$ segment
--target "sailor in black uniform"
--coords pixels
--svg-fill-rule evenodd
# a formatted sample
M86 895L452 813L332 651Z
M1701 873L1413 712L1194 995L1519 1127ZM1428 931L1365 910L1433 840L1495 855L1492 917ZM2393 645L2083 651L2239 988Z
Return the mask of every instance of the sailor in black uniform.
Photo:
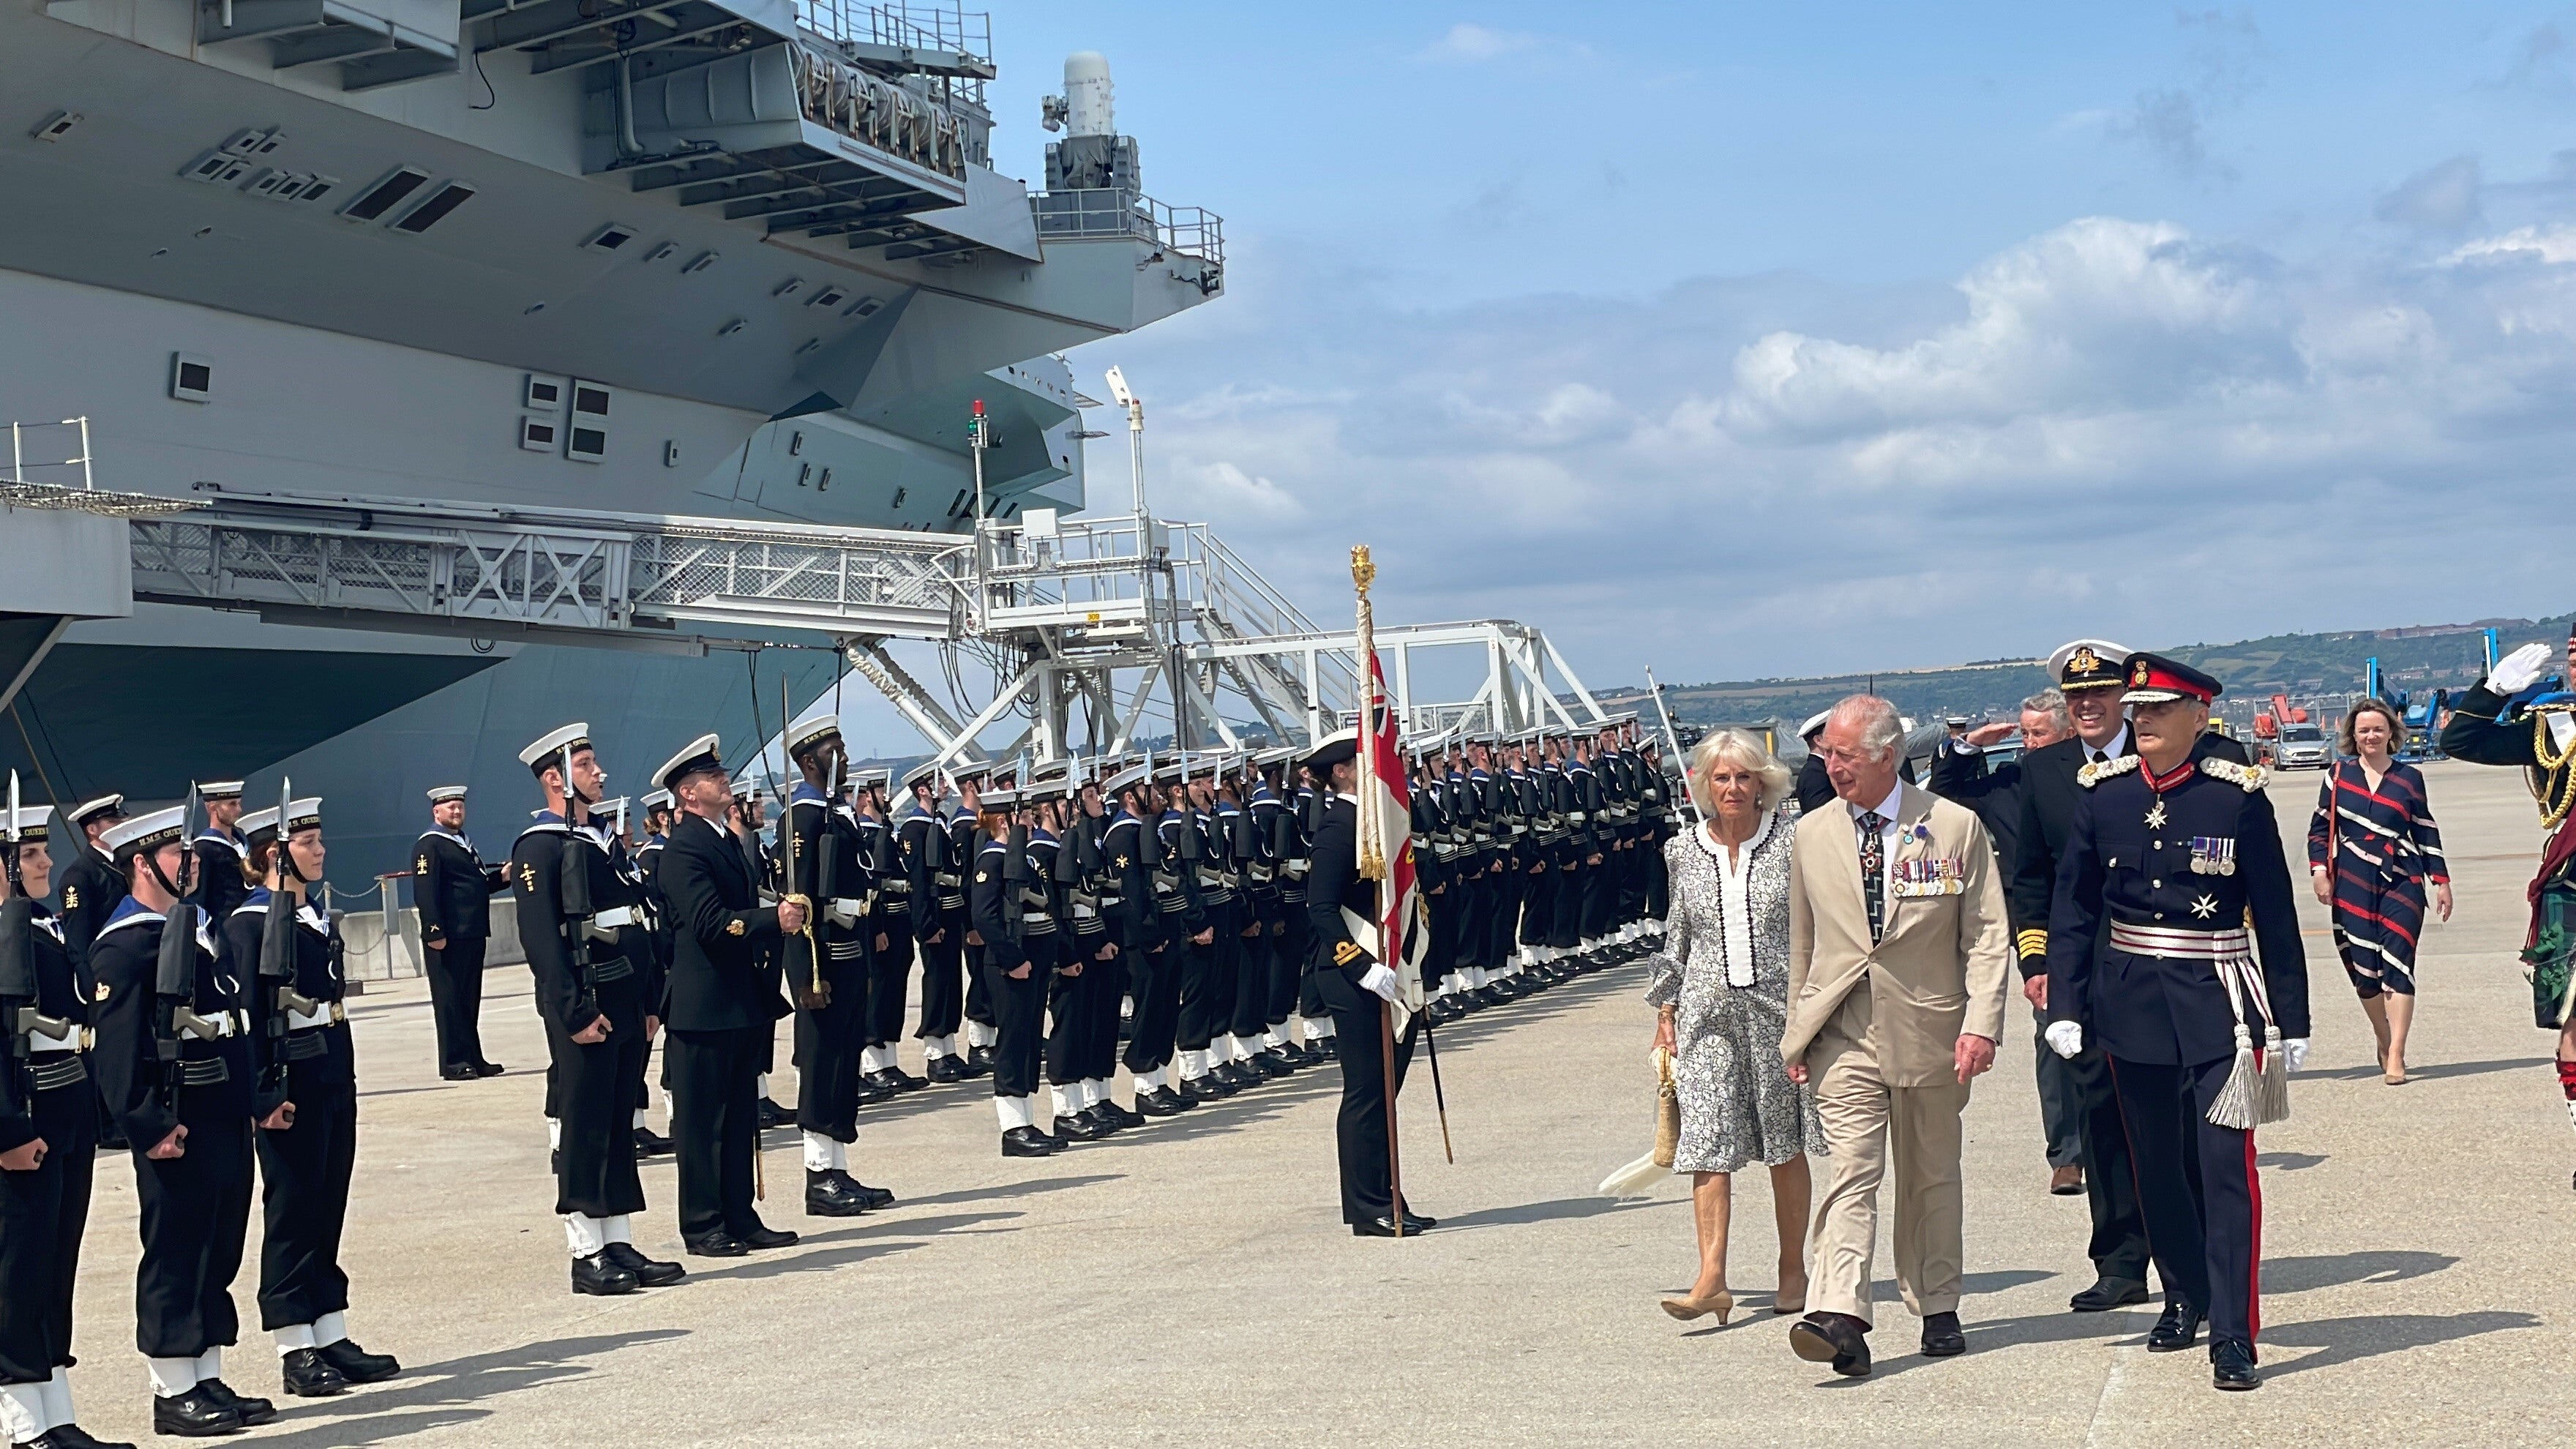
M936 1078L915 1077L900 1068L899 1048L915 950L910 928L909 881L895 833L888 820L890 771L879 769L856 770L847 809L858 834L857 857L866 886L867 914L862 926L870 959L867 1015L863 1025L862 1080L882 1093L923 1089Z
M2105 1053L2131 1147L2146 1235L2168 1294L2166 1309L2148 1339L2150 1352L2188 1349L2206 1317L2215 1387L2256 1388L2260 1219L2253 1127L2287 1115L2287 1077L2306 1057L2309 1020L2305 963L2293 887L2261 770L2194 751L2219 685L2210 675L2159 655L2130 654L2122 670L2138 753L2085 765L2047 929L2049 1048L2070 1059L2091 1041ZM2200 1192L2189 1183L2188 1160L2197 1160ZM2097 929L2107 921L2107 945L2096 950Z
M465 831L467 786L445 785L428 790L433 826L419 837L414 851L413 890L425 950L441 1078L454 1081L501 1074L503 1067L484 1058L479 1036L479 1010L485 956L490 936L489 898L510 889L509 875L501 866L485 864Z
M793 1011L781 993L778 944L783 935L801 932L808 919L807 903L792 893L763 905L755 847L728 828L734 798L712 734L693 741L655 772L655 785L671 791L680 810L655 875L672 913L673 949L667 1022L683 1240L691 1254L726 1257L793 1244L796 1233L763 1225L754 1206L759 1179L759 1076L777 1019Z
M226 969L248 986L251 1033L264 1084L285 1096L284 1122L255 1133L264 1211L259 1300L263 1322L282 1357L283 1385L291 1395L323 1398L400 1373L395 1357L367 1352L349 1337L346 1321L349 1281L339 1262L355 1156L357 1103L352 1035L346 1020L336 927L309 897L311 884L323 880L325 859L318 797L287 802L281 851L279 810L275 807L240 817L243 879L258 880L222 927Z
M941 811L943 775L935 761L913 768L898 782L907 802L892 826L902 865L902 887L893 899L900 900L921 978L921 1007L914 1035L923 1045L926 1079L935 1084L955 1083L974 1075L955 1039L961 1024L965 894L960 864L950 855L947 822Z
M1292 1070L1319 1064L1323 1055L1310 1051L1299 1039L1291 1021L1297 1010L1305 953L1303 842L1296 831L1296 816L1287 792L1286 775L1297 753L1293 747L1276 747L1254 756L1255 776L1247 803L1259 845L1259 864L1254 872L1255 892L1266 922L1269 975L1263 1009L1262 1050Z
M12 1444L74 1449L99 1443L78 1428L67 1375L72 1359L74 1289L91 1197L98 1118L86 1063L92 991L71 962L58 921L43 899L52 890L47 808L21 807L9 830L6 901L0 904L0 1027L7 1053L0 1065L0 1424Z
M235 824L243 813L243 783L239 780L200 782L193 788L206 813L205 825L190 845L197 858L198 903L219 928L247 893L241 866L245 847Z
M147 1358L154 1389L154 1432L187 1436L221 1434L275 1418L272 1403L236 1394L221 1378L222 1349L238 1340L238 1320L230 1290L245 1244L250 1202L253 1123L283 1128L291 1111L279 1098L258 1095L245 981L221 964L207 918L188 900L196 859L184 838L185 810L172 808L124 820L101 836L109 861L126 873L129 887L90 946L97 1039L91 1064L134 1155L143 1253L136 1284L138 1346Z
M1336 1135L1343 1218L1357 1237L1393 1237L1428 1230L1435 1220L1405 1210L1393 1197L1387 1118L1389 1096L1399 1091L1413 1051L1415 1023L1394 1042L1394 1082L1387 1081L1383 1037L1387 1012L1401 990L1398 975L1355 940L1344 918L1345 908L1365 922L1376 921L1377 885L1358 875L1355 784L1356 731L1346 731L1325 741L1307 756L1307 766L1330 790L1314 840L1307 899L1314 946L1306 967L1335 1023L1343 1086Z
M122 875L110 864L101 840L106 831L125 820L122 795L110 794L83 802L63 813L78 839L56 872L60 901L58 919L67 951L76 966L85 966L90 943L127 891Z
M1250 786L1258 781L1245 754L1230 757L1218 775L1214 816L1217 833L1223 838L1236 899L1235 965L1228 1013L1218 1024L1216 1051L1252 1084L1289 1075L1294 1069L1265 1048L1272 970L1271 925L1278 908L1266 843L1249 803Z
M1156 767L1149 753L1141 762L1112 774L1105 786L1118 808L1103 837L1105 867L1118 905L1107 908L1117 920L1127 968L1118 974L1128 999L1127 1038L1119 1059L1130 1070L1135 1112L1149 1118L1176 1115L1189 1106L1173 1091L1170 1076L1177 1021L1179 951L1173 944L1182 920L1165 912L1165 902L1182 900L1178 863L1163 855L1162 813Z
M557 1136L555 1210L565 1227L574 1293L609 1296L674 1282L685 1274L679 1264L648 1259L633 1246L631 1215L644 1210L633 1127L647 1044L643 1025L647 1009L638 955L646 949L637 894L616 872L603 831L589 815L604 784L585 723L552 730L519 753L545 794L545 806L514 844L509 871L516 894L518 930L535 979L535 1003L544 1026L550 1052L549 1105Z
M796 1122L801 1138L805 1171L804 1209L809 1216L850 1217L893 1202L893 1193L864 1187L848 1172L848 1145L856 1141L862 1056L869 1012L870 952L866 938L875 901L860 854L861 837L855 814L834 797L845 762L836 704L827 697L821 707L789 725L784 746L799 776L781 816L778 859L794 873L787 890L810 903L808 930L783 940L782 963L789 996L795 1002L794 1059L799 1074Z
M639 1060L633 1129L638 1159L667 1155L672 1151L672 1140L650 1129L647 1104L653 1099L651 1046L659 1037L671 955L671 941L666 904L654 879L660 851L667 841L671 817L670 792L655 788L638 797L643 813L643 833L630 850L621 849L614 862L621 876L640 897L644 948L640 958L649 962L641 992L645 1005L646 1052ZM669 1102L666 1053L660 1094L667 1114Z

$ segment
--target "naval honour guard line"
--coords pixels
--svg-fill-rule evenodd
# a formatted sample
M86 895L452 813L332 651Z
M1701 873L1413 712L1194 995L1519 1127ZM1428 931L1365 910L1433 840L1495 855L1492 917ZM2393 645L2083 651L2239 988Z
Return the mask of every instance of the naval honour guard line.
M1384 708L1364 756L1355 731L1305 747L1094 758L1043 766L851 771L835 714L819 706L783 731L794 782L766 833L757 788L728 772L719 735L695 738L640 782L640 847L585 723L554 728L521 750L536 807L502 862L487 862L466 830L466 789L438 786L413 859L442 1079L468 1082L505 1071L482 1054L478 1017L492 896L512 893L548 1047L545 1098L555 1202L576 1295L622 1295L684 1282L688 1270L635 1246L647 1204L637 1158L668 1149L677 1158L677 1238L688 1257L733 1257L797 1242L763 1219L768 1076L781 1021L789 1023L805 1216L853 1217L896 1201L853 1175L867 1106L898 1094L989 1078L1004 1156L1044 1157L1337 1061L1343 1217L1357 1236L1399 1237L1431 1228L1393 1180L1393 1099L1416 1044L1439 1026L1649 952L1662 933L1661 843L1678 827L1660 752L1629 715L1588 726L1402 740ZM333 1397L402 1373L350 1337L351 1282L338 1263L357 1151L357 1061L344 1005L338 925L307 895L326 864L319 798L245 812L241 781L199 785L186 805L129 816L117 794L58 809L17 803L14 778L0 934L0 1002L11 1047L0 1077L0 1420L12 1445L84 1449L69 1382L72 1298L98 1146L129 1150L143 1212L134 1312L157 1436L218 1437L270 1422L278 1410L223 1379L241 1330L232 1290L257 1232L257 1303L290 1396ZM902 1072L894 1055L917 970L925 1076ZM672 1138L645 1127L657 1039Z

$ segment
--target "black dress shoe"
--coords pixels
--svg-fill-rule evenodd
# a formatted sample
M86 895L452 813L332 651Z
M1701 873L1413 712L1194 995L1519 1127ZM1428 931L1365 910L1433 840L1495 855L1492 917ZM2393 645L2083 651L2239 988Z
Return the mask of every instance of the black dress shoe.
M2098 1312L2147 1302L2146 1284L2140 1280L2105 1276L2088 1288L2072 1295L2069 1301L2070 1307L2075 1312Z
M1263 1056L1276 1063L1286 1072L1292 1073L1308 1065L1308 1059L1302 1051L1292 1045L1284 1044L1265 1048Z
M1426 1017L1435 1026L1446 1025L1456 1020L1461 1013L1451 997L1443 997L1431 1002L1426 1009Z
M1068 1113L1056 1116L1053 1120L1053 1136L1079 1142L1096 1140L1107 1134L1078 1113Z
M25 1442L29 1449L135 1449L134 1444L100 1440L73 1424L60 1424L33 1440Z
M1927 1357L1955 1356L1965 1352L1967 1345L1956 1311L1934 1313L1923 1320L1920 1345L1922 1354Z
M471 1065L441 1067L439 1074L442 1080L451 1081L466 1081L478 1079L481 1074Z
M953 1084L967 1079L959 1059L952 1056L938 1056L930 1058L926 1067L927 1079L930 1083L943 1084Z
M1378 1238L1414 1237L1420 1231L1409 1222L1405 1224L1403 1231L1399 1234L1395 1218L1382 1215L1350 1225L1352 1234L1357 1237Z
M1493 1007L1505 1004L1511 997L1494 985L1489 984L1466 993L1467 998L1480 1007Z
M368 1353L353 1340L344 1338L318 1348L319 1354L353 1386L387 1380L400 1375L401 1365L395 1355Z
M2213 1387L2228 1391L2243 1391L2258 1388L2261 1381L2256 1371L2256 1356L2252 1345L2241 1339L2213 1339L2209 1348Z
M1865 1335L1867 1330L1860 1320L1850 1315L1820 1311L1808 1314L1790 1328L1790 1341L1794 1353L1803 1360L1828 1363L1834 1373L1852 1377L1867 1376L1871 1371L1871 1359Z
M504 1074L506 1069L503 1065L488 1061L483 1061L475 1064L474 1069L477 1075L484 1077L491 1077Z
M855 1082L853 1093L857 1102L862 1106L878 1104L889 1100L896 1094L893 1088L875 1082L869 1075L863 1075Z
M202 1384L186 1393L174 1396L155 1396L153 1403L153 1432L157 1435L185 1437L212 1437L238 1433L244 1426L241 1416L229 1405Z
M926 1078L912 1076L898 1066L887 1067L882 1074L897 1092L906 1092L920 1089L930 1084Z
M696 1236L684 1236L684 1250L691 1255L723 1258L744 1257L751 1251L746 1243L726 1232L715 1232Z
M1195 1078L1187 1078L1175 1089L1178 1094L1191 1100L1192 1105L1209 1100L1219 1100L1233 1096L1237 1089L1212 1072Z
M1045 1157L1054 1155L1060 1148L1055 1139L1038 1132L1034 1127L1024 1126L1009 1129L1001 1135L1001 1154L1005 1157Z
M1292 1075L1294 1069L1267 1051L1255 1054L1238 1065L1239 1069L1247 1070L1264 1079L1274 1080Z
M858 1197L868 1211L876 1211L894 1205L897 1196L889 1190L868 1185L858 1181L845 1171L835 1170L846 1190Z
M1268 1078L1253 1067L1241 1062L1226 1062L1216 1067L1213 1073L1231 1082L1239 1092L1263 1085Z
M314 1347L292 1350L282 1358L282 1384L285 1392L295 1397L327 1397L345 1394L350 1388L350 1381Z
M620 1296L637 1291L641 1285L637 1275L618 1265L604 1252L588 1257L576 1257L571 1262L571 1282L575 1296Z
M793 1245L799 1241L799 1234L793 1231L759 1226L736 1235L747 1248L758 1250L771 1250Z
M656 1133L648 1127L635 1127L633 1134L636 1154L640 1157L666 1155L674 1152L674 1144L671 1139Z
M907 1089L896 1081L897 1074L886 1068L862 1074L861 1081L863 1093L875 1093L873 1100L885 1100Z
M1104 1098L1101 1102L1094 1104L1094 1109L1103 1120L1115 1123L1118 1127L1127 1128L1139 1127L1145 1124L1146 1117L1138 1112L1121 1107L1113 1100Z
M1146 1118L1175 1117L1187 1109L1170 1089L1154 1088L1139 1094L1136 1099L1137 1113Z
M276 1410L272 1401L262 1398L240 1395L220 1378L202 1379L198 1386L199 1391L208 1393L233 1410L244 1426L261 1425L276 1419Z
M807 1170L804 1209L807 1215L819 1217L856 1217L869 1210L863 1200L846 1186L842 1175L830 1170Z
M604 1255L609 1262L633 1275L642 1287L667 1286L686 1278L684 1265L674 1261L652 1260L628 1243L610 1243L605 1246Z
M73 1424L62 1424L54 1427L34 1440L26 1441L27 1449L135 1449L134 1444L100 1440Z
M1205 1098L1194 1092L1186 1085L1176 1085L1166 1089L1183 1110L1193 1109L1204 1104Z
M1095 1139L1112 1135L1123 1129L1124 1123L1102 1112L1100 1104L1092 1104L1071 1115L1092 1129ZM1060 1115L1056 1120L1060 1129L1067 1118Z
M794 1112L762 1096L758 1099L757 1112L759 1129L765 1130L792 1124L795 1118Z
M967 1057L967 1065L971 1073L978 1076L988 1074L994 1070L995 1064L994 1048L990 1044L970 1047Z
M2170 1300L2151 1331L2146 1346L2149 1352L2173 1352L2187 1349L2196 1343L2203 1316L2198 1308L2182 1299Z

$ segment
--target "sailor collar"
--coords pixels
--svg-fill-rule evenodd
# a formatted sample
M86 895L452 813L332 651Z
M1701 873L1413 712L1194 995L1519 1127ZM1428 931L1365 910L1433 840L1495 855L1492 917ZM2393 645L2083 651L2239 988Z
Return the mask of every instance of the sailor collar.
M460 831L452 831L442 826L434 826L422 834L420 839L424 840L434 837L445 839L461 845L470 853L476 852L470 838Z
M136 898L129 895L122 898L107 922L97 934L100 939L112 931L139 924L163 922L165 918L163 913L152 911L142 906ZM201 908L190 904L189 908L197 913L197 932L201 944L211 952L213 948L211 940L206 936L207 915Z
M244 914L266 915L274 901L274 891L265 884L252 889L233 914L237 916ZM327 932L327 920L308 899L300 905L296 913L298 921L310 929Z
M243 853L245 846L240 838L228 832L210 829L199 833L194 839L195 844L215 843L231 850L237 855Z

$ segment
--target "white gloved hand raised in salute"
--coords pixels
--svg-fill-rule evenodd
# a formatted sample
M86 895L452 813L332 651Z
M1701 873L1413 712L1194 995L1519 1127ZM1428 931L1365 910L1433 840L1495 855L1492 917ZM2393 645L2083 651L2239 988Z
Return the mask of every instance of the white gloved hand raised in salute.
M2508 696L2527 688L2537 681L2550 660L2552 652L2547 645L2535 642L2522 646L2500 659L2490 672L2487 683L2490 690L2499 695Z
M2083 1030L2079 1022L2059 1021L2048 1025L2043 1035L2045 1043L2061 1058L2071 1059L2083 1051Z

